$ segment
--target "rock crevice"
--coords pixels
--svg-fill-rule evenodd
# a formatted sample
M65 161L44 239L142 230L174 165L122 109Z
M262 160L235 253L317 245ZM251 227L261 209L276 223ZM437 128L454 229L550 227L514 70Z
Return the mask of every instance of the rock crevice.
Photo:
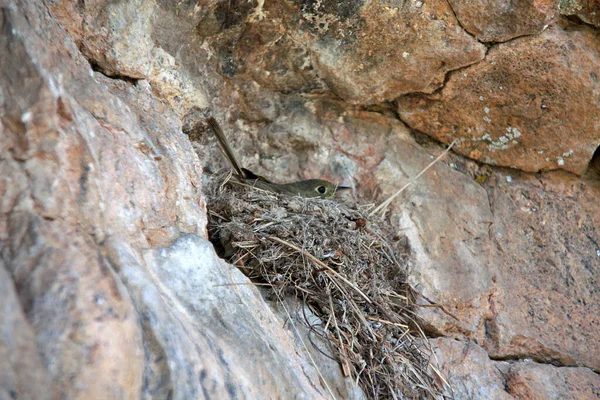
M411 281L425 305L434 302L445 306L417 308L455 398L594 398L600 396L598 326L600 258L598 163L600 89L597 68L600 63L596 2L514 2L471 2L358 2L347 6L326 2L317 10L278 0L233 6L223 1L172 4L137 1L89 2L10 0L0 11L0 234L0 398L136 398L329 397L327 387L344 399L361 396L333 359L317 359L317 365L327 371L325 386L294 335L238 270L217 259L207 239L202 172L226 167L213 139L203 128L202 119L214 114L246 167L280 182L319 177L350 186L362 201L377 203L398 190L444 150L438 145L458 139L455 149L403 193L385 215L414 253ZM183 129L196 135L192 144ZM563 17L576 15L584 24ZM434 140L414 139L427 134Z

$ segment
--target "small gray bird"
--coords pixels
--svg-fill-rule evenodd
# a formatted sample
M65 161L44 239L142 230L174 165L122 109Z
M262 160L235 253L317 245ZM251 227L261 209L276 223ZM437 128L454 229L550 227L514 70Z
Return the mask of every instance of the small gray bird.
M319 179L313 179L284 184L275 183L240 166L220 127L215 119L211 117L206 120L216 137L221 150L233 168L236 178L247 184L270 192L295 196L295 195L308 198L332 198L338 191L350 189L349 187L339 186L328 181Z

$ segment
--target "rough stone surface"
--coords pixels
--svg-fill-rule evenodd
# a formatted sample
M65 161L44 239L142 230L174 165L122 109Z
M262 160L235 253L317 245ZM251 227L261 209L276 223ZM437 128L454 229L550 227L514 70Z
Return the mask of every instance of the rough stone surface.
M520 2L501 0L492 1L488 0L466 1L448 0L458 20L463 28L479 40L485 42L503 42L521 36L536 34L540 32L553 21L558 12L558 0L543 0Z
M531 362L518 362L511 365L506 376L506 388L514 398L521 399L575 400L584 399L600 399L600 376L588 368L559 368L549 365L536 364Z
M578 17L584 22L600 28L600 0L559 0L559 6L560 12L565 15Z
M441 370L449 375L447 394L459 399L550 399L554 400L565 399L597 399L600 395L600 376L588 368L561 368L550 365L538 364L531 361L508 362L491 360L484 349L472 343L468 343L443 338L431 340Z
M148 79L153 88L168 98L177 98L171 105L180 110L193 106L204 108L219 101L206 94L230 93L231 89L216 84L215 69L228 81L234 82L244 89L236 95L246 96L256 94L252 84L259 85L261 89L286 93L299 92L330 91L352 103L369 104L392 99L402 94L418 91L430 92L440 87L447 72L475 63L483 58L486 48L462 30L446 1L384 5L379 3L359 2L335 5L331 3L290 4L285 2L261 2L254 8L247 2L238 3L210 1L199 7L187 4L175 9L170 5L139 2L115 2L108 5L85 6L80 10L72 2L58 2L50 6L81 42L83 52L108 74ZM250 107L246 99L234 98L229 99L242 108ZM74 11L80 11L82 21L70 17ZM203 82L203 86L197 87L197 81Z
M37 399L59 399L64 397L61 393L58 386L52 382L40 355L32 345L36 340L36 336L21 307L14 283L5 268L1 259L0 261L0 312L0 317L2 321L2 330L0 330L0 378L0 398L5 399L14 398Z
M128 291L139 316L143 333L146 383L144 393L159 398L173 396L183 399L203 397L250 398L270 398L274 392L284 397L313 398L326 398L329 394L319 381L315 367L307 360L303 360L296 351L295 343L288 331L281 329L284 322L273 314L256 289L238 269L217 258L211 243L191 233L177 240L168 248L149 250L138 255L119 239L111 238L104 243L102 250L111 266L116 269ZM352 386L341 378L341 372L334 361L325 359L324 366L329 367L335 380L327 383L337 396L350 398L345 385Z
M596 333L598 327L600 259L598 158L583 174L599 142L599 49L596 1L559 1L557 17L555 1L487 2L486 16L473 11L475 2L249 2L209 1L185 3L135 1L41 2L12 0L0 9L0 264L0 398L132 398L267 397L327 398L327 389L310 362L299 338L281 327L292 325L283 314L277 319L239 272L215 259L206 238L200 164L211 172L226 166L201 122L209 113L217 116L245 166L279 181L320 176L354 188L350 195L376 204L417 175L441 150L424 137L423 132L447 143L459 137L455 151L476 160L527 171L562 169L585 177L554 171L533 174L481 165L451 153L404 192L386 214L415 255L411 281L425 307L430 301L443 306L418 308L425 331L440 338L433 340L437 358L457 398L598 398L599 343ZM334 362L323 356L317 360L333 393L339 397L361 397ZM485 47L475 39L507 42ZM395 104L380 103L404 94ZM194 150L182 130L195 139Z
M411 282L426 299L443 304L448 313L434 308L423 308L420 312L430 333L475 341L496 357L522 358L599 368L600 354L595 349L600 347L594 328L599 322L594 311L600 308L596 275L600 274L598 215L594 210L599 190L597 183L581 181L563 173L548 173L536 176L509 170L496 172L460 158L452 158L450 164L437 164L401 196L389 214L400 235L405 235L415 256ZM348 108L340 100L297 100L282 104L283 113L268 126L257 124L246 130L253 139L239 142L243 163L259 173L279 181L319 176L353 187L366 198L380 201L417 175L432 159L432 155L410 137L408 129L393 118L378 113ZM254 155L255 143L262 143L260 159ZM434 147L432 154L440 153Z
M597 67L600 63L600 42L598 32L585 28L578 29L553 25L539 35L517 39L493 47L482 62L452 74L443 89L438 93L430 95L409 95L398 99L398 110L402 119L412 127L433 136L446 143L459 138L456 151L471 158L494 165L512 167L533 172L541 170L562 169L578 174L583 173L600 141L600 84Z
M421 283L424 294L434 301L445 305L450 315L439 310L423 309L423 317L430 322L432 331L476 341L494 357L525 358L568 365L583 365L596 369L600 366L595 329L599 322L595 310L599 309L597 276L600 272L599 251L598 214L593 209L600 187L555 174L538 176L498 174L488 179L487 190L479 199L479 209L472 208L472 221L481 221L478 225L464 225L469 231L453 235L445 233L456 231L452 222L449 228L442 218L428 229L419 229L420 236L413 236L423 248L424 257L416 269L416 281ZM463 259L462 263L445 263L446 268L438 268L436 249L441 247ZM413 210L410 216L422 225L430 219ZM446 245L430 247L429 238L435 235Z
M600 369L600 353L596 349L600 339L593 333L600 322L598 294L598 278L600 271L600 233L597 228L600 222L600 214L596 212L596 199L600 192L600 187L575 180L570 181L564 176L554 174L538 177L518 176L510 183L500 176L498 184L490 193L490 200L493 205L494 223L489 229L493 246L489 264L498 266L499 274L496 290L489 295L490 313L484 321L484 330L491 333L491 341L487 340L484 345L494 356L517 356L570 365L583 365L596 369Z
M82 53L92 62L94 68L100 70L106 75L132 79L146 79L154 91L160 93L162 98L177 112L181 113L191 107L206 107L209 103L209 98L204 88L191 72L184 68L181 61L168 51L172 49L160 46L158 24L164 16L160 3L142 0L128 1L80 3L65 0L48 3L49 8L77 44ZM180 24L178 33L185 35L191 27Z
M337 95L353 104L370 104L393 99L403 94L417 91L430 92L440 87L447 72L478 62L483 58L486 49L465 32L457 22L453 12L446 1L428 1L424 2L353 2L347 3L323 2L310 2L302 8L302 16L317 73Z
M22 1L0 10L0 168L0 299L3 327L0 337L0 394L4 398L202 398L265 398L276 392L280 397L321 398L329 396L313 365L299 356L292 336L240 272L218 260L206 238L206 212L201 192L200 163L174 111L154 95L147 81L114 80L94 71L41 3ZM337 396L348 397L352 386L343 379L333 360L328 385Z
M456 399L487 399L508 400L513 398L505 389L505 377L502 371L510 367L507 362L498 362L491 360L485 350L476 344L468 342L463 342L446 338L431 339L432 347L441 372L445 373L448 377L447 383L450 387L446 386L446 393Z

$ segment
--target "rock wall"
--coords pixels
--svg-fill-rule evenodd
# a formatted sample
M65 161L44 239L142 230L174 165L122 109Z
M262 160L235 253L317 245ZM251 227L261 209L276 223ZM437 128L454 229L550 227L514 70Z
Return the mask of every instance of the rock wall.
M2 116L0 151L0 217L2 308L0 397L28 399L61 398L261 398L277 392L284 397L327 398L328 390L346 397L346 382L334 367L329 388L320 379L313 364L299 357L295 339L239 271L218 259L206 237L206 211L202 197L201 163L181 128L181 119L171 106L156 97L149 82L113 79L95 71L43 3L21 2L2 7L0 46L0 93ZM323 365L336 363L324 357Z
M418 309L439 365L450 384L446 393L457 398L600 398L600 296L600 235L598 147L600 143L600 45L597 1L473 2L445 1L316 2L250 1L151 2L146 0L92 2L5 0L0 3L0 300L0 398L280 398L361 397L361 393L344 377L335 362L324 356L318 360L320 377L294 329L290 329L240 272L216 258L206 236L206 212L202 191L202 170L216 171L225 165L201 120L211 113L220 120L245 166L278 181L319 176L354 187L353 194L362 201L380 202L420 172L441 150L437 143L458 140L452 155L436 165L397 199L386 215L413 249L414 265L410 278L424 305L432 301L444 306Z

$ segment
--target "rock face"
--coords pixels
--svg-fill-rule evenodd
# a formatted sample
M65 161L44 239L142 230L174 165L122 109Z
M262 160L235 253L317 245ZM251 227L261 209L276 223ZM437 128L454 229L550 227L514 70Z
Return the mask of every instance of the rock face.
M479 346L446 339L433 339L432 343L442 371L453 371L451 381L454 397L463 399L594 399L599 397L600 377L589 369L583 368L559 368L549 365L536 364L530 361L522 361L511 363L504 361L496 361L489 359L485 351Z
M482 186L459 173L446 171L443 175L422 183L404 198L399 225L418 251L413 279L428 299L445 305L451 315L425 308L423 317L430 322L432 332L477 341L495 358L527 358L570 365L584 365L597 369L600 355L587 345L598 341L593 332L598 322L595 312L600 306L596 300L597 284L595 276L600 272L598 253L598 213L594 211L598 187L557 174L533 177L520 173L496 173ZM434 193L449 193L462 199L463 207L445 202L443 197L430 196ZM467 169L457 164L459 170Z
M302 7L302 16L317 73L337 95L353 104L368 104L391 100L403 94L418 91L430 92L440 87L447 72L475 63L483 58L485 48L466 33L460 26L446 1L408 2L365 2L344 3L326 2L310 2Z
M498 276L497 290L492 292L489 300L490 312L484 319L484 330L491 340L483 342L492 355L501 357L534 354L536 359L570 365L584 365L600 369L600 353L590 349L586 343L598 342L593 329L600 321L594 310L600 309L596 294L598 290L596 277L600 269L597 226L600 221L600 216L595 210L595 200L599 189L577 181L566 182L560 175L548 175L540 178L519 177L510 183L500 177L498 183L490 193L494 214L494 221L490 229L494 247L490 256L490 264L501 266ZM552 226L552 222L561 225L560 232Z
M595 26L596 27L600 27L600 2L597 0L564 0L559 2L559 9L562 14L579 18L584 22Z
M448 383L447 394L460 398L600 398L599 282L600 271L599 156L589 164L600 143L598 1L258 2L207 1L192 3L109 1L86 2L13 0L0 4L0 319L0 398L290 398L361 397L361 393L343 375L336 362L325 356L316 360L321 378L299 340L308 333L288 330L288 317L272 310L241 273L216 258L206 236L206 212L202 192L202 170L215 171L225 165L201 120L211 113L220 121L244 165L277 181L321 177L353 187L352 195L366 202L380 202L418 174L441 150L427 135L447 144L458 138L452 154L429 170L393 203L386 215L414 253L411 283L420 295L418 313Z
M556 0L550 0L527 2L514 2L505 0L491 1L466 1L450 0L449 2L458 20L463 28L482 42L504 42L513 38L527 35L538 34L552 21L558 13L558 5Z
M448 143L458 137L457 151L471 158L495 165L511 167L532 172L553 169L562 169L578 174L584 172L597 146L600 135L600 84L597 67L600 62L600 40L597 32L586 28L575 30L554 25L537 36L521 38L493 47L482 62L453 74L440 92L433 95L408 95L398 99L398 112L410 126Z
M145 80L129 83L96 74L40 2L21 2L1 10L0 63L0 177L0 262L2 314L0 392L3 398L132 398L269 397L268 393L309 398L328 397L327 391L318 378L314 366L296 355L293 337L240 272L217 259L206 237L206 212L201 192L200 163L173 110L154 96ZM330 368L335 377L328 387L339 396L348 397L339 369ZM336 363L326 358L320 363Z
M399 233L406 236L414 252L415 266L411 279L414 286L428 299L444 305L449 314L437 309L423 308L421 315L427 322L427 329L435 335L444 335L477 342L496 358L530 358L543 362L599 368L598 339L594 333L598 320L594 311L600 309L595 294L598 290L595 277L600 273L598 219L595 204L600 189L597 184L571 178L565 173L548 173L534 176L516 171L499 171L490 175L490 170L458 158L447 165L437 165L403 195L389 215ZM431 161L430 155L411 138L407 129L395 120L377 113L340 111L334 102L311 101L303 108L315 111L326 133L321 140L331 143L330 149L341 148L344 154L318 153L307 163L314 166L320 160L332 166L332 170L309 169L312 175L354 176L363 193L391 193L417 174ZM291 122L286 126L283 118L273 123L283 125L277 130L292 131ZM267 158L280 156L276 149L267 153ZM302 111L290 109L288 115L300 116ZM276 135L265 134L264 141L275 140ZM353 182L341 180L346 185Z

